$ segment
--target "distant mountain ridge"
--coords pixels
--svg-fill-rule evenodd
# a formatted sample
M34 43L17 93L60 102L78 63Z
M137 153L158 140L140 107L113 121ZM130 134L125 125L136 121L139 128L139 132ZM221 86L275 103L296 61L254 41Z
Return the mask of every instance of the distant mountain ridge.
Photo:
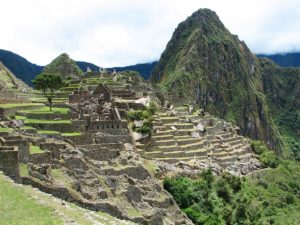
M275 54L257 54L257 56L261 58L263 57L268 58L272 60L277 64L283 67L300 67L300 52L291 52L293 53Z
M0 61L18 78L24 81L26 84L31 85L31 80L35 78L37 76L36 75L40 74L44 66L40 66L32 63L23 57L19 55L9 51L0 49Z
M28 61L28 60L21 56L17 54L10 51L0 49L0 61L18 78L22 80L27 84L31 86L32 85L31 81L39 74L42 72L45 66L37 65ZM155 60L154 62L137 64L123 67L112 67L106 69L111 70L116 69L117 71L132 70L139 72L143 78L148 79L150 76L152 70L157 63ZM86 72L88 67L94 71L98 71L100 67L90 62L80 61L75 61L79 68L84 72Z

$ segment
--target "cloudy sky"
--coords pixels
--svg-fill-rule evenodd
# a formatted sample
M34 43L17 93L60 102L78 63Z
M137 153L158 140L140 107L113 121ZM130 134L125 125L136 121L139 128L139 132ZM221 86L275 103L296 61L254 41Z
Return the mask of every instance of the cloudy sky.
M48 64L51 60L61 53L66 51L74 59L88 61L104 67L115 66L121 66L158 60L178 23L182 21L199 8L209 8L215 11L228 29L233 33L238 35L240 39L245 41L254 53L270 53L300 50L300 0L294 0L153 0L25 0L0 0L0 48L12 51L23 56L32 62L42 65Z

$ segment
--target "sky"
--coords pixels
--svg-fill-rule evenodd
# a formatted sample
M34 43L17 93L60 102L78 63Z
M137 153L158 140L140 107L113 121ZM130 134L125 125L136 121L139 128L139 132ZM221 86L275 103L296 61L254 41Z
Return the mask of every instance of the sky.
M60 54L66 51L74 60L87 61L103 67L122 66L155 61L159 59L178 24L200 8L208 8L216 12L227 28L245 42L254 53L276 53L300 51L300 0L151 0L25 0L0 0L0 49L12 51L39 65L45 65Z

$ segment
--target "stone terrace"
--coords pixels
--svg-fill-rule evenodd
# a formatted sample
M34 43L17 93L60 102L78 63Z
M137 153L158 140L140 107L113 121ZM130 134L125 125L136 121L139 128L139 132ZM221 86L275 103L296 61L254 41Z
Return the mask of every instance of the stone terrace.
M154 131L151 140L151 144L147 147L147 151L143 153L144 157L166 162L171 163L176 163L180 161L189 161L195 159L210 159L215 161L223 167L228 167L232 165L237 161L244 159L248 159L252 157L249 142L243 137L238 135L233 127L221 120L218 120L208 115L204 116L189 114L187 107L181 107L174 110L167 110L158 114L155 118L153 123L154 127Z

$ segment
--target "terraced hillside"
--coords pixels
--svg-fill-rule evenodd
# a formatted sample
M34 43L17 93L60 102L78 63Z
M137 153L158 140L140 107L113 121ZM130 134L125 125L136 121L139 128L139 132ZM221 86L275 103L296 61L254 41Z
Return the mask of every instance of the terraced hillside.
M5 88L5 89L26 90L30 90L30 88L22 81L16 78L15 75L0 62L0 90Z

